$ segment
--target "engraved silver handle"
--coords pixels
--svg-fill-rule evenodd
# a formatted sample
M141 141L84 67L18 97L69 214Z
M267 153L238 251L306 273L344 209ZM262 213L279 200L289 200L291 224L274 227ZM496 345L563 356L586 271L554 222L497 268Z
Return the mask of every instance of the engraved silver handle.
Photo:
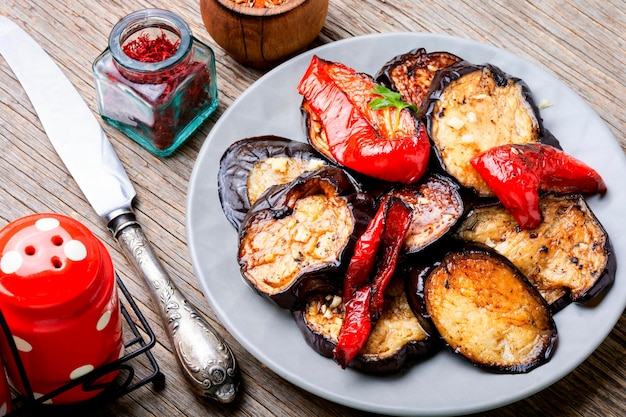
M189 303L172 282L153 251L150 244L131 210L116 214L108 223L109 229L120 245L125 256L143 278L149 289L153 301L157 306L167 334L175 350L176 356L184 374L196 393L202 396L214 399L222 403L229 403L235 399L239 386L239 372L235 357L229 346L215 331L199 311Z

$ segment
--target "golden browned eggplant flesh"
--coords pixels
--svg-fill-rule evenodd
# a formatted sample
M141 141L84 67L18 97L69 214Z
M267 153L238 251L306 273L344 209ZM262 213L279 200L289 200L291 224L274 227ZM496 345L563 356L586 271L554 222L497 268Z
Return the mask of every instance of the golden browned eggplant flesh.
M431 355L438 350L439 346L437 335L426 333L407 301L403 278L395 277L385 291L383 312L369 336L366 344L360 353L350 365L354 369L373 374L387 374L396 372ZM307 343L318 353L330 358L338 340L345 313L345 306L340 291L328 293L318 292L307 298L303 303L293 310L294 317Z
M439 71L432 82L431 91L424 105L425 116L436 154L445 170L463 186L474 189L479 196L492 196L492 192L483 179L470 164L470 160L485 151L498 145L511 144L540 143L543 134L538 110L525 83L504 73L496 67L489 65L476 65L461 61Z
M511 215L499 204L473 208L454 235L463 240L482 243L494 249L505 256L519 268L550 304L554 304L557 311L570 301L583 302L592 298L611 284L615 275L616 265L608 234L594 215L582 196L576 194L567 196L545 195L540 202L540 208L545 221L535 230L521 230Z
M424 284L424 299L427 313L445 342L453 352L461 355L476 365L498 372L527 372L549 360L557 339L557 330L547 303L518 270L504 257L484 249L463 249L447 253L443 260L427 277Z
M358 223L358 215L352 201L356 198L353 188L342 170L333 166L299 176L291 183L270 187L252 207L242 222L239 237L238 259L243 277L259 293L271 299L284 308L291 308L297 300L300 294L322 285L332 274L342 269L342 260L347 254Z
M548 361L555 351L557 332L552 316L571 302L589 302L610 287L615 275L616 260L607 234L581 194L542 193L539 204L542 218L539 228L523 230L468 161L485 151L510 144L542 144L558 147L558 140L543 127L539 111L525 82L489 64L475 65L447 52L429 52L418 48L387 61L375 77L360 73L361 79L375 79L387 88L384 99L399 105L393 94L399 92L403 109L413 103L419 110L412 117L427 128L431 157L426 172L415 182L392 183L344 167L333 156L332 147L343 142L335 133L329 142L323 118L303 99L301 108L307 143L268 135L243 140L232 145L224 154L218 176L220 199L225 215L239 233L238 263L244 280L261 295L291 312L307 343L319 354L332 358L347 317L344 293L352 290L343 287L349 266L362 265L366 273L357 290L358 295L385 288L371 299L384 296L384 312L368 315L368 304L360 305L363 322L368 324L366 343L348 366L357 370L378 374L393 373L429 356L445 345L480 368L499 373L525 373ZM378 210L390 199L401 199L410 212L399 255L391 281L378 281L386 253L381 240L388 242L387 226L402 219L384 217L385 226L376 228ZM323 80L330 89L340 88Z

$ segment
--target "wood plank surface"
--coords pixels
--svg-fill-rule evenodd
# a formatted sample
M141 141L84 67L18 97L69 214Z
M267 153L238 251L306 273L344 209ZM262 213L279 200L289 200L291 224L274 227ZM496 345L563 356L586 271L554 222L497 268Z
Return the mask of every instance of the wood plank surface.
M37 212L56 212L72 216L89 227L109 248L117 269L156 334L157 342L153 352L167 380L162 390L149 384L119 399L80 414L92 416L302 416L355 416L372 415L324 400L285 381L248 353L222 326L202 294L190 263L185 227L185 208L188 183L198 152L218 118L246 88L266 72L239 66L213 41L202 24L197 1L133 0L77 1L61 0L2 0L0 14L8 16L29 32L63 69L97 116L97 110L91 63L105 49L111 29L119 19L133 11L150 7L164 8L179 14L190 26L195 36L211 46L216 53L220 100L218 111L172 157L161 159L148 152L108 125L103 126L137 190L136 213L161 260L182 292L201 309L234 350L242 372L242 391L235 403L222 405L194 396L182 378L158 316L141 281L131 269L103 223L92 210L54 152L27 97L5 62L0 60L0 227L21 216ZM622 0L588 1L504 1L477 2L397 0L331 0L325 26L311 47L359 35L406 31L441 33L472 39L507 50L551 72L580 95L601 117L626 151L626 3ZM610 335L580 367L547 389L511 405L477 414L484 417L535 415L558 416L626 416L626 317L624 313Z

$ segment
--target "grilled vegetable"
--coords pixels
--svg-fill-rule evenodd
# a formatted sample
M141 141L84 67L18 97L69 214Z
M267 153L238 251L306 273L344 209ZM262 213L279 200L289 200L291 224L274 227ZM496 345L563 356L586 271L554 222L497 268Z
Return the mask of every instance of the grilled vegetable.
M433 269L424 282L424 298L426 309L443 340L452 352L459 354L475 365L498 373L520 373L527 372L548 361L553 353L557 337L557 331L548 306L545 301L517 268L504 257L489 250L478 248L465 249L448 252L440 264Z
M553 310L558 310L569 303L570 298L577 302L585 302L591 299L613 282L616 270L616 260L608 235L581 195L556 196L547 195L540 199L539 207L545 221L535 230L522 230L512 216L499 204L474 208L458 228L454 236L465 241L479 242L489 246L506 257L520 269L552 306Z
M411 183L419 180L426 170L430 152L430 146L424 125L418 122L413 112L406 108L400 110L393 106L377 110L370 108L370 102L381 95L371 92L377 85L369 75L359 73L345 65L324 60L314 56L306 72L298 85L298 92L304 96L302 107L306 121L309 142L320 152L333 161L356 172L385 181Z
M400 200L391 196L384 200L364 233L357 241L354 253L350 261L344 281L345 315L343 323L333 355L335 360L344 368L353 360L366 343L372 328L382 313L383 305L383 296L387 286L393 275L405 237L411 222L412 209Z
M438 174L432 174L423 178L419 184L404 185L393 190L390 194L396 196L411 206L414 212L411 224L404 243L404 252L411 254L419 252L444 236L453 228L464 213L464 204L459 191L459 186L448 178Z
M447 52L435 52L427 53L424 48L419 48L395 57L386 63L375 76L376 81L400 93L401 97L404 101L420 107L429 89L436 72L440 69L445 68L461 60L459 57Z
M326 288L332 277L341 278L345 265L344 258L350 256L356 235L361 234L371 215L367 210L373 210L373 205L367 197L356 192L353 184L344 171L336 167L327 167L301 175L290 183L273 186L264 193L251 208L242 223L239 238L238 260L243 277L252 287L284 308L291 308L298 299L314 289Z
M523 145L504 145L493 148L470 160L471 164L478 172L503 205L514 217L522 229L535 229L542 221L539 207L539 192L551 191L561 193L606 193L606 186L600 175L586 164L551 146L539 144L527 144Z
M396 372L436 352L439 347L438 337L430 335L424 331L415 315L408 304L401 277L393 277L385 292L383 312L369 335L366 344L348 366L366 373L379 374L388 374ZM325 357L332 358L345 315L345 306L340 292L312 294L305 302L293 310L293 316L307 343L317 352Z
M226 217L237 230L250 207L266 189L273 185L282 184L289 182L301 174L328 165L327 161L321 157L317 153L309 144L271 135L243 139L235 142L222 155L218 177L218 192L223 211Z
M404 264L403 269L401 273L405 281L405 289L408 304L420 323L421 327L429 334L439 337L439 333L432 320L426 308L424 297L424 284L428 276L440 263L447 250L439 253L431 254L426 257L414 258Z
M522 80L509 76L493 65L475 65L462 60L437 72L423 106L429 134L434 146L435 152L444 170L454 177L461 185L474 189L479 196L493 196L492 191L470 163L472 158L496 146L508 144L539 143L544 135L541 118L527 86Z

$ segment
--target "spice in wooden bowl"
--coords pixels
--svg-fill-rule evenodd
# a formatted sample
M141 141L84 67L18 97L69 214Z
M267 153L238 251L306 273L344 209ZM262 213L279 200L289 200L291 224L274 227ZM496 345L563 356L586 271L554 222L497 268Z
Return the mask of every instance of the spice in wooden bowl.
M270 68L303 51L317 37L325 22L328 9L328 0L244 0L240 3L235 0L200 0L200 10L205 27L216 43L237 62L251 67L265 69ZM257 3L263 3L266 7L250 7Z

